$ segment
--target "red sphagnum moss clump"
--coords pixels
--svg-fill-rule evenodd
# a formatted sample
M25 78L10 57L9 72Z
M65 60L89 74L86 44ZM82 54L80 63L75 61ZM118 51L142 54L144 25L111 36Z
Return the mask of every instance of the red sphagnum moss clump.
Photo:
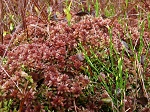
M44 112L44 108L46 107L51 110L64 111L71 110L75 111L78 106L78 110L82 110L84 108L88 111L92 110L97 111L101 108L102 104L101 100L95 100L97 96L101 96L100 92L95 92L95 95L88 97L82 97L84 91L91 81L88 78L84 73L81 68L86 64L82 55L77 53L77 47L79 42L81 42L86 51L90 54L89 49L92 47L96 51L99 49L106 49L104 53L109 55L110 51L106 48L109 48L110 36L108 27L111 20L109 19L97 18L90 16L86 16L82 18L80 22L75 23L70 26L68 26L67 22L63 20L58 22L54 21L47 22L43 21L39 18L34 16L30 16L26 18L26 23L27 27L24 31L20 24L20 27L11 35L6 35L4 38L4 45L0 45L0 56L3 56L5 50L7 51L3 59L4 61L0 72L1 96L0 100L9 99L13 99L13 104L12 108L19 108L20 112L22 111L33 112L40 110ZM121 26L116 20L112 26L112 42L117 52L122 51L123 47L121 40L128 42L126 35ZM131 32L131 36L133 40L134 46L140 33L130 27ZM143 37L148 42L150 42L149 32L145 32ZM127 58L125 61L126 65L132 67L131 61ZM95 52L98 56L103 58L102 54ZM132 109L131 107L127 105L129 107Z

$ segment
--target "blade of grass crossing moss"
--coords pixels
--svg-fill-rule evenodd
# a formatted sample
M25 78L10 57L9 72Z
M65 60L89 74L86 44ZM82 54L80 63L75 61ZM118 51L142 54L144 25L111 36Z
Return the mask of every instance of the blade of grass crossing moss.
M125 0L126 7L127 9L129 1L127 0Z
M131 55L128 55L130 59L132 59L130 58L136 59L136 57L135 53L136 55L135 50L135 46L133 45L131 33L129 29L127 24L126 23L125 30L126 35L127 33L127 37L129 40L129 45L128 43L130 52L129 54Z
M98 0L96 0L96 2L94 6L95 6L95 14L97 18L99 15L99 4Z
M119 58L118 63L118 72L115 77L116 77L115 83L116 85L115 92L115 96L116 100L115 100L118 106L118 104L117 101L118 103L117 99L118 93L119 95L122 90L122 81L123 83L122 78L122 60L123 59ZM121 96L122 96L122 95L121 94Z
M103 69L104 67L104 71L105 70L109 73L113 74L112 71L109 70L98 58L92 49L91 48L91 52L93 56L94 56L96 60L102 67Z
M117 100L117 106L120 107L120 106L123 107L123 102L125 95L125 88L128 74L127 76L127 73L125 73L125 81L123 78L123 63L124 49L122 52L122 58L121 56L118 60L118 78L116 80L116 91L117 89L116 95L116 99L118 94L119 93L117 93L119 89L120 99L121 100L118 99L120 103L119 104Z
M150 43L148 43L148 47L145 54L145 57L149 57L149 61L146 61L144 58L144 72L148 66L150 60L150 56L148 56L150 49Z
M84 12L85 11L84 6L82 2L80 2L81 10Z
M122 100L121 104L122 103L124 109L125 107L125 103L124 105L125 102L122 101L126 101L125 100L126 96L125 98L126 94L126 87L128 76L129 76L127 70L126 70L124 74L125 74L125 78L123 84L122 96L121 100Z
M92 11L91 10L91 5L89 1L89 0L88 1L88 12Z
M109 44L110 56L111 69L113 70L113 74L115 74L114 65L113 52L113 48L112 35L112 28L108 26L107 27L109 32L110 40Z
M143 39L144 29L144 20L140 21L142 17L142 12L140 10L138 18L139 19L138 24L140 31L140 38L139 36L140 42L138 50L138 56L137 57L139 62L140 60L140 59L142 52L144 44L143 41L144 43Z
M119 72L117 77L116 78L116 84L117 88L122 88L123 83L122 74L122 58L119 58L118 63L118 67L119 71L117 72Z
M138 52L138 58L139 62L142 54L142 53L144 45L143 37L144 31L144 22L143 20L140 26L141 26L140 30L141 28L140 33L140 44Z
M99 72L97 65L96 67L92 61L92 59L88 56L81 43L80 42L79 46L83 52L84 54L85 59L91 68L95 71L94 75L99 75L100 71ZM114 99L115 99L112 94L112 91L111 86L110 88L101 76L102 82L101 83L103 87L104 87L111 97L114 103ZM98 81L98 78L99 77L95 76L97 79Z
M123 81L124 83L123 76L123 60L124 54L124 50L122 51L122 55L119 59L118 62L118 66L119 80L119 88L124 89L123 83L124 85Z
M134 47L132 41L131 33L128 29L128 25L126 25L126 30L127 38L129 39L129 43L128 46L129 44L129 48L133 53L134 51ZM131 55L131 54L130 53L130 55ZM130 57L130 56L129 55L129 57Z
M90 74L88 66L85 67L81 66L80 69L84 71L86 75L87 74L89 78L90 76Z
M117 53L117 52L113 46L112 37L112 28L108 27L110 38L110 60L113 74L116 78L116 93L118 90L121 91L121 100L120 101L122 106L122 102L123 96L122 92L124 89L123 82L123 78L122 73L123 75L122 71L123 61L124 51L122 52L122 56L120 59L119 56ZM115 69L114 63L114 60L116 60L113 55L113 52L115 52L115 55L118 60L118 69L119 70ZM115 96L114 103L118 105L117 100L117 93Z
M65 0L65 5L68 6L68 0Z
M103 71L109 74L113 74L114 73L110 70L109 69L105 64L100 61L100 60L96 55L92 49L91 48L90 52L93 57L95 62L98 62L95 64L92 59L92 62L95 67L96 67L99 72L97 75L99 75L100 72ZM105 82L100 75L101 80L102 79L102 83L106 83L105 84L105 87L104 84L102 84L106 89L106 85L107 87L108 85L109 91L112 91L112 86L114 82L112 78L110 77L108 76L110 75L107 76L108 80L107 85L106 82ZM111 96L112 98L112 94L109 93ZM109 86L110 84L110 88Z
M85 59L92 68L98 73L98 71L94 66L87 54L87 53L84 49L81 43L79 43L79 47L80 47L84 54Z
M104 14L105 12L106 17L111 17L115 15L115 9L114 5L111 4L104 9ZM118 17L118 16L117 15L117 17Z
M150 11L147 16L148 24L148 28L150 31Z
M64 10L65 15L66 13L66 18L68 22L69 27L71 23L70 24L72 16L70 12L72 3L72 0L71 1L68 7L68 0L66 0L66 5L67 5L65 9Z

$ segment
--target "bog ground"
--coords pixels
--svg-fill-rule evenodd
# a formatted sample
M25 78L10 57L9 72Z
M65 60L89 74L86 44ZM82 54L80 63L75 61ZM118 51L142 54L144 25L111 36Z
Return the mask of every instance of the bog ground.
M150 110L150 26L150 6L149 0L115 0L117 1L109 0L105 1L101 0L6 0L0 0L0 112L149 112Z

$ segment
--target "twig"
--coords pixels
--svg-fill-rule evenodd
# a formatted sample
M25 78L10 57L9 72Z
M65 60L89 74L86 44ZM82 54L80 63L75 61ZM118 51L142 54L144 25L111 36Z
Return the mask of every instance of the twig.
M20 92L21 93L23 93L16 83L16 82L11 79L11 77L3 67L0 63L0 67L5 73L12 81L13 82Z
M75 103L75 100L73 101L74 105L75 112L77 112L77 107Z
M3 4L2 0L0 0L0 40L3 45Z

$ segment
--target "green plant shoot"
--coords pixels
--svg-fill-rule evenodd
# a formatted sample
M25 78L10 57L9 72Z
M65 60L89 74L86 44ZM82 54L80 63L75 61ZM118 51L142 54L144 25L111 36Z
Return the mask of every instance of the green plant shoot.
M150 14L149 12L147 16L148 24L148 28L150 31Z
M98 0L96 0L95 7L95 14L97 18L99 14L99 5Z
M66 14L66 18L68 22L68 24L69 26L71 21L72 15L70 14L70 10L72 2L72 1L71 1L68 7L64 9L64 13Z

